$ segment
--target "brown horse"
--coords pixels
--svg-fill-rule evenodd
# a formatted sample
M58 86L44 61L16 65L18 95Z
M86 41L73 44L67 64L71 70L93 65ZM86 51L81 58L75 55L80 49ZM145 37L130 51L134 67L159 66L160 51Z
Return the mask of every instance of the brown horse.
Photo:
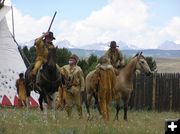
M115 119L119 120L118 119L118 115L120 108L120 101L122 98L124 105L124 120L127 120L127 116L128 104L131 94L133 90L133 77L135 74L136 70L139 70L141 72L147 74L145 75L150 75L151 73L151 71L149 65L147 63L145 58L142 54L142 52L137 54L129 61L129 62L125 67L120 70L118 76L116 78L115 92L116 96L115 98L116 104L116 112Z
M42 68L39 73L39 81L38 85L33 81L30 75L30 73L33 67L33 65L28 68L25 74L26 84L26 91L28 99L30 96L30 94L32 90L36 90L40 95L39 100L40 108L43 112L43 108L45 108L45 115L47 112L47 105L49 106L52 104L54 112L55 113L55 106L56 96L55 92L57 92L60 85L62 85L63 78L62 78L56 65L56 52L57 48L50 48L48 54L48 58L46 63L42 65ZM29 99L27 104L29 105ZM55 118L55 114L53 115Z

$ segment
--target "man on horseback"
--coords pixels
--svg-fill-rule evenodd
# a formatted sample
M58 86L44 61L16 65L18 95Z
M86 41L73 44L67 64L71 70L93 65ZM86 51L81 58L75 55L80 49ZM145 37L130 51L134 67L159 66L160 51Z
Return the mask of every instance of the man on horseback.
M48 53L48 49L50 48L54 48L54 46L52 42L55 38L53 35L53 32L45 32L47 33L43 33L43 35L35 40L36 53L36 57L34 67L31 73L32 78L35 82L36 76L36 75L42 64L46 63L47 61Z
M122 51L118 51L120 50L116 48L120 46L117 46L115 41L111 41L110 45L110 49L105 53L105 57L106 55L110 60L111 65L115 68L118 69L116 68L120 68L124 66L124 61L123 56L121 52Z
M79 116L81 119L82 115L81 97L81 91L84 91L84 76L82 70L79 66L77 66L78 59L79 59L77 55L73 54L69 59L69 64L62 67L61 70L61 74L65 76L65 87L66 85L65 92L65 99L66 103L65 105L65 109L67 112L69 118L71 115L73 105L75 105L76 106L79 113Z

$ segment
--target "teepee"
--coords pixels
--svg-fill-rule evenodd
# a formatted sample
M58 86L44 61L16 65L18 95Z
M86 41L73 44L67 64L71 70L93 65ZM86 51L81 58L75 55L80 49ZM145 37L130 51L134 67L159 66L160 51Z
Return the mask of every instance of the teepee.
M11 8L7 6L2 6L4 7L0 8L0 106L17 106L18 101L18 97L17 92L15 85L16 81L19 77L19 73L24 72L25 72L26 68L26 67L22 58L17 48L17 46L8 27L7 22L5 16L7 13ZM38 94L37 94L34 92L31 93L30 101L30 105L34 107L34 106L38 106Z

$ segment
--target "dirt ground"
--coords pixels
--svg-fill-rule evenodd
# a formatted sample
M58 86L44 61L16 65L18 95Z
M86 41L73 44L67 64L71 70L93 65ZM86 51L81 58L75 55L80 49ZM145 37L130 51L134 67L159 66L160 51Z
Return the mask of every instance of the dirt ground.
M174 73L180 72L180 58L164 58L154 57L155 61L156 61L158 73L159 72Z

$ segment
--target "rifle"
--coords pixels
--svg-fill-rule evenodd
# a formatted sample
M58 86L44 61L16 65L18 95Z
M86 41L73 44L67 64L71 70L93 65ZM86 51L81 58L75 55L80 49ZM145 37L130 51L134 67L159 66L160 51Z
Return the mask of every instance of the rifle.
M52 19L49 27L47 32L49 32L51 28L52 24L57 13L57 12L56 10Z
M47 32L45 33L49 33L53 22L55 17L57 13L57 11L55 11L55 12L52 19ZM47 46L45 41L45 43L46 48ZM44 34L44 33L43 32L43 34Z

